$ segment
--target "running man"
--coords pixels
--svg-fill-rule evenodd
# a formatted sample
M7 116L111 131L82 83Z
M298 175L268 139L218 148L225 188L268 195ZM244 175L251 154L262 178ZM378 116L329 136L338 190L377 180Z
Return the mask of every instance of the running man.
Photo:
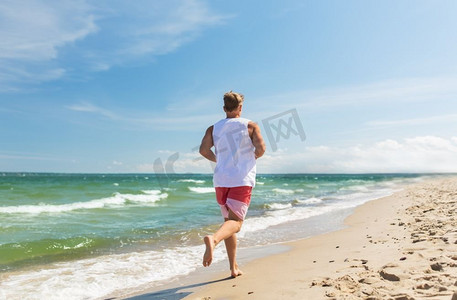
M216 198L225 221L216 233L203 237L206 248L203 258L203 266L208 267L212 261L214 249L223 239L226 247L232 278L243 274L236 262L236 256L237 242L236 233L240 231L250 203L252 189L255 185L256 171L256 159L264 154L266 147L258 125L250 120L241 117L244 96L231 91L224 95L224 110L226 114L226 118L219 121L207 129L200 146L200 154L209 160L216 163L216 167L214 171L213 181L216 192ZM215 154L211 149L214 145Z

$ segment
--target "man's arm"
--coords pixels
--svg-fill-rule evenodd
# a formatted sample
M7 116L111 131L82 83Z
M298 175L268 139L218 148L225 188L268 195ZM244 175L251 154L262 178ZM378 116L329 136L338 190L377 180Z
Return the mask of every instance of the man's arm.
M199 151L202 156L213 162L216 162L216 157L214 153L211 149L214 145L212 136L213 126L210 126L206 131L206 132L202 140Z
M266 146L262 136L260 132L260 128L257 124L253 122L249 122L248 127L249 133L253 144L255 148L255 155L256 159L262 157L266 150Z

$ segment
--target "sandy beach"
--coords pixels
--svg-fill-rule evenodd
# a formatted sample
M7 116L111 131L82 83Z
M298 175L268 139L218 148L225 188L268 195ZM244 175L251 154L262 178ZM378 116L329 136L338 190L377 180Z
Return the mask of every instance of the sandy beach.
M244 275L235 279L227 280L227 272L215 274L211 280L167 290L167 294L159 292L145 293L137 299L314 299L393 299L398 300L421 299L457 300L457 177L433 179L409 186L391 196L371 201L355 209L354 213L345 220L346 227L341 230L290 243L291 250L255 260L241 266Z

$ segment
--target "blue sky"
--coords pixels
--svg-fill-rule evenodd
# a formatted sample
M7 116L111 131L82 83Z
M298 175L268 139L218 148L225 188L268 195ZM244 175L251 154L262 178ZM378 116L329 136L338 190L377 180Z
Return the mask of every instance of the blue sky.
M292 120L301 124L306 134L306 141L291 132L276 142L267 139L267 153L258 163L258 172L339 172L348 173L371 172L457 172L457 25L455 1L204 1L7 1L0 2L0 171L85 172L153 172L159 158L163 164L175 153L174 172L211 172L210 164L198 159L196 150L206 128L224 116L222 109L222 95L231 89L245 94L244 116L258 122L265 134L265 120L295 109L299 117Z

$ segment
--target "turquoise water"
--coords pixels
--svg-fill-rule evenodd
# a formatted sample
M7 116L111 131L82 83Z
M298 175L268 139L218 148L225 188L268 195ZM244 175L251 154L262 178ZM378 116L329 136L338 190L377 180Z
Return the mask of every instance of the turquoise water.
M201 239L204 235L217 229L222 219L212 186L212 176L193 174L160 175L150 174L62 174L0 173L0 298L16 299L51 298L82 299L101 297L120 290L134 288L142 284L159 283L179 275L185 275L199 267L202 253ZM329 214L354 207L372 199L388 195L408 183L420 180L425 176L396 174L390 175L308 175L258 175L248 216L239 235L240 245L246 247L271 243L291 239L283 230L275 229L293 222L303 222L310 218L326 218ZM225 258L220 248L219 260ZM306 228L300 234L307 235Z

